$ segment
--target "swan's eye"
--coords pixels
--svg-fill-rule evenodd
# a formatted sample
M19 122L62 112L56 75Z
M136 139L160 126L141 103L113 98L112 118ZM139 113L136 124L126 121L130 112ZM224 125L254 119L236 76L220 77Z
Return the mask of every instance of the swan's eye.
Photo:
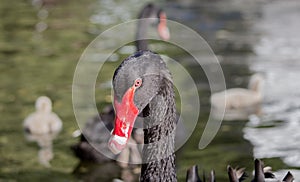
M137 78L134 83L134 87L137 88L139 88L142 84L142 79L141 78Z

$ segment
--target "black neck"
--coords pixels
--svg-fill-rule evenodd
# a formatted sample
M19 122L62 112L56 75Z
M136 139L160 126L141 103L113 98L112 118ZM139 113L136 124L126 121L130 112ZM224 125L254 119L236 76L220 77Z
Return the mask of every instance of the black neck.
M171 81L165 79L161 90L153 100L149 103L148 107L149 111L144 123L146 129L144 129L144 136L143 161L142 169L141 174L141 181L177 181L176 177L175 160L174 148L174 144L176 121L176 112L173 85Z
M148 4L148 5L144 7L144 8L140 13L138 17L138 19L143 19L143 20L138 22L137 26L136 41L136 46L138 51L143 50L148 50L148 44L146 38L147 29L148 29L150 24L150 20L144 18L157 18L157 13L161 10L152 4Z
M148 50L148 43L146 39L145 40L146 36L147 30L149 26L150 22L148 21L150 20L144 19L141 20L140 19L137 25L138 27L137 26L136 43L137 51L144 50Z
M252 181L256 182L260 182L265 181L264 175L262 162L260 160L256 159L255 162L255 171L254 180Z

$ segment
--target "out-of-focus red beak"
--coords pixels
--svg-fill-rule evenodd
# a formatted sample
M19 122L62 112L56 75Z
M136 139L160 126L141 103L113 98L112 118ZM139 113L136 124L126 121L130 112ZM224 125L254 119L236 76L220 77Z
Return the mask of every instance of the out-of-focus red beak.
M108 144L109 149L115 154L119 153L125 148L129 138L130 138L132 131L134 123L139 112L138 108L135 106L134 101L134 95L136 88L134 85L127 90L122 99L121 103L118 102L117 99L114 99L114 105L116 114L115 121L115 126Z
M160 37L164 40L167 41L165 40L169 40L170 36L169 30L167 26L167 18L165 13L163 12L161 12L160 15L160 19L157 29L158 27L158 32Z

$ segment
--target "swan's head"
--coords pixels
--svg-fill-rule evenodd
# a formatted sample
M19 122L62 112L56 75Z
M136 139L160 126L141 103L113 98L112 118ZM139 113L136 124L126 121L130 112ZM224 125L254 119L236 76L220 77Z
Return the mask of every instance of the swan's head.
M37 111L48 113L50 113L52 109L52 104L51 100L47 97L46 96L43 96L39 97L36 101L35 106Z
M115 120L115 124L112 136L109 142L109 148L116 154L121 152L125 147L130 136L133 128L134 123L137 117L160 90L161 86L162 80L167 70L164 62L160 56L150 51L139 51L131 56L124 60L121 64L116 70L114 74L113 80L114 98L114 106L116 114Z
M157 28L159 35L161 38L161 39L165 40L165 41L170 39L170 35L169 30L167 26L167 18L166 13L161 10L161 11L158 12L159 23L158 24Z
M249 89L257 92L261 92L262 90L262 89L264 82L264 78L262 74L258 73L257 73L253 75L252 75L249 82L248 87Z
M165 12L160 8L151 3L148 3L142 10L138 18L140 19L143 18L150 18L147 20L152 21L149 23L156 25L158 33L161 39L165 40L169 40L170 36L169 30L167 26L167 17Z

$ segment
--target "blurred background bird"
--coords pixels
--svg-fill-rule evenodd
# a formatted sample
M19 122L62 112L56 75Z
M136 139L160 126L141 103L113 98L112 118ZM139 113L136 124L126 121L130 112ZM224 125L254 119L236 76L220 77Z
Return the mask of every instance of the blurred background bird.
M263 99L263 87L264 79L262 75L257 73L252 75L249 81L248 88L231 88L224 91L212 94L211 99L210 97L211 104L213 108L213 114L216 116L224 111L225 111L223 120L230 120L247 119L251 114L255 114L259 115L261 106Z
M56 114L52 112L52 103L49 98L45 96L40 96L36 101L35 105L36 111L27 116L24 121L23 125L25 133L25 136L28 141L32 141L37 142L40 148L38 155L39 161L41 164L47 167L51 167L49 161L53 158L52 145L52 141L58 134L62 128L62 122L60 118Z

